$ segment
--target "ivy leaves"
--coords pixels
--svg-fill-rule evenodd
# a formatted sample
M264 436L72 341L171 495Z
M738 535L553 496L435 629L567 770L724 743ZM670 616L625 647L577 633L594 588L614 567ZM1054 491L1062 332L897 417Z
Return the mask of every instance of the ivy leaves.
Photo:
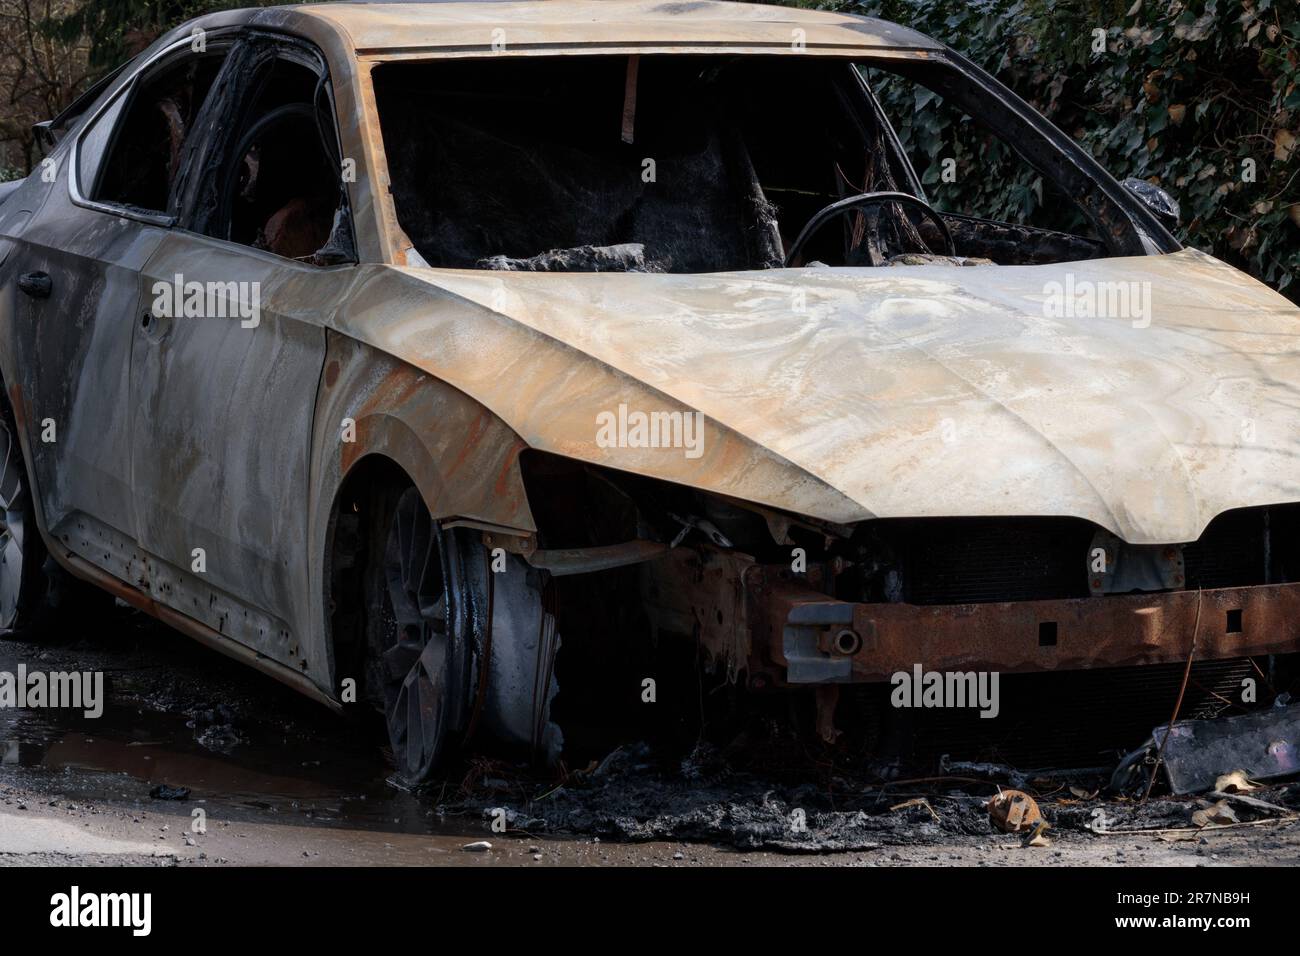
M946 42L985 67L1079 141L1116 177L1139 176L1166 188L1183 206L1180 240L1239 265L1300 302L1300 16L1300 4L1260 0L828 0L836 8L897 21ZM993 160L975 128L951 123L916 93L904 145L914 155L952 155L970 173ZM938 182L938 170L925 169L925 184L939 186L944 207L988 207L1042 216L1042 185L1023 175L997 180L972 174L951 183ZM885 108L895 117L904 103L891 102Z

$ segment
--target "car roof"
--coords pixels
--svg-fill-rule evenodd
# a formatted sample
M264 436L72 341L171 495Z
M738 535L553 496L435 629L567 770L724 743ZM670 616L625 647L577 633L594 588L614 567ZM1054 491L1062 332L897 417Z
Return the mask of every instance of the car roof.
M788 51L797 43L810 52L901 51L938 51L942 45L914 31L886 21L838 13L770 5L699 0L478 0L474 2L350 2L344 1L288 7L295 13L325 21L348 38L359 55L397 54L421 51L493 50L493 40L503 40L507 48L567 52L575 49L604 48L686 51L733 50L737 52Z

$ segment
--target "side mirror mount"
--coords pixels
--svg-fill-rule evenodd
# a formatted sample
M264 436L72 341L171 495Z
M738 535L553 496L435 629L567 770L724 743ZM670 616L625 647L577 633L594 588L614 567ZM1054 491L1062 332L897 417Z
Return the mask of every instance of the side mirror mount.
M53 150L59 140L55 131L53 120L45 120L36 123L31 127L33 138L46 154Z
M1127 178L1121 184L1142 202L1155 216L1162 226L1172 232L1178 227L1180 216L1180 208L1178 202L1160 187L1138 178Z

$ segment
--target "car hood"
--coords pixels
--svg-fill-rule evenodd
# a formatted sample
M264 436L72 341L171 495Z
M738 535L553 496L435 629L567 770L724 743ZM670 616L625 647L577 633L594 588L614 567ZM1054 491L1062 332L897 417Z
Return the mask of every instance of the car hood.
M534 447L841 523L876 517L1050 515L1083 517L1135 544L1194 541L1213 517L1231 508L1300 501L1300 309L1248 276L1200 252L1174 254L1025 267L927 265L870 269L822 268L708 275L550 274L394 268L366 282L340 321L349 331L453 384L501 417ZM680 448L609 447L598 426L619 415L623 412L694 411L703 415L703 446L696 458Z

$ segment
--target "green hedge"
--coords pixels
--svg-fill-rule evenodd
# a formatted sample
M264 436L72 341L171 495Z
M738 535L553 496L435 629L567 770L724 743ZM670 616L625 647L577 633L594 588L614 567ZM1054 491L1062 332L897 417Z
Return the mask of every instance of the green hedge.
M1300 135L1300 3L1295 0L1077 0L833 0L819 5L894 20L941 40L989 70L1087 148L1115 177L1138 176L1164 187L1180 202L1183 213L1179 239L1242 267L1300 302ZM967 177L943 188L967 195L941 195L942 202L1017 210L1031 217L1041 192L1023 178ZM929 111L914 118L908 141L953 156L974 152L966 132ZM1105 30L1105 52L1094 52L1094 29Z

